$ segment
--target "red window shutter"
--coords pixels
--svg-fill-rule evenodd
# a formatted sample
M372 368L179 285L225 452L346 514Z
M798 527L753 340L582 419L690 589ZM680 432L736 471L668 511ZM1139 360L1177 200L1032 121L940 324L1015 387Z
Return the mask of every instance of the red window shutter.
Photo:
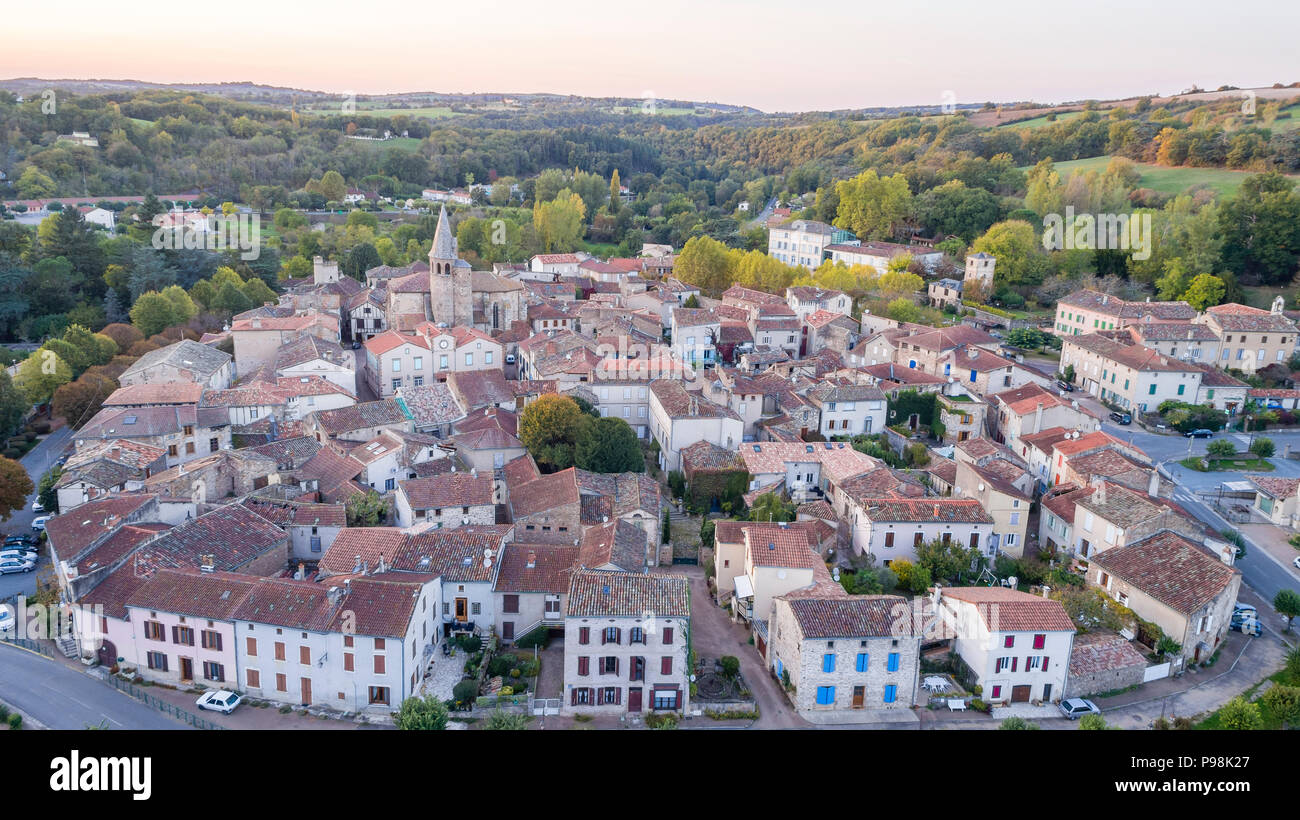
M611 659L613 660L613 664L612 673L616 675L619 673L619 658L615 657Z
M579 657L578 662L578 675L585 676L589 674L589 658L584 656L585 657Z
M576 688L571 691L571 705L578 705L578 691L580 691Z
M674 708L681 708L682 702L681 704L682 694L681 690L676 690L675 695Z
M247 636L246 641L247 655L255 657L257 654L257 642L255 638Z
M615 688L615 696L614 703L617 705L621 705L621 694L622 690L620 686L619 688Z
M666 627L663 631L663 643L666 645L673 643L673 627Z
M672 673L672 656L666 656L661 659L661 674L668 675Z
M1049 658L1048 656L1043 656L1043 663L1042 670L1046 672L1048 668Z
M589 644L589 627L581 627L579 630L579 644Z
M621 628L614 628L614 639L613 641L616 645L621 643Z
M171 630L172 634L172 642L178 644L180 643L179 634L179 629L177 626L173 626Z
M1017 671L1017 658L1012 656L1011 671L1013 672Z

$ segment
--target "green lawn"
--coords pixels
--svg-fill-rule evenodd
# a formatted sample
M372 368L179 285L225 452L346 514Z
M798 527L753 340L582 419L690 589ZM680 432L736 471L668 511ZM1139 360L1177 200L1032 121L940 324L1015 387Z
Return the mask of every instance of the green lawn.
M1140 176L1140 186L1168 194L1178 194L1195 185L1206 185L1222 196L1231 197L1240 185L1253 172L1237 171L1214 168L1166 167L1141 163L1133 163ZM1103 172L1110 161L1110 155L1091 158L1053 163L1056 170L1064 180L1073 171L1085 172L1092 171Z
M349 140L349 142L358 145L369 146L378 149L387 149L394 148L400 150L411 152L418 151L423 141L415 138L407 138L395 137L388 140Z
M1007 123L997 126L999 129L1011 130L1032 129L1076 118L1082 115L1083 111L1073 111L1069 112L1058 112L1054 121L1048 119L1048 114L1030 119ZM1103 116L1106 112L1099 112Z
M386 116L406 115L412 117L435 119L457 116L458 114L449 107L441 106L410 108L372 107L362 104L358 104L358 113L362 112L373 115Z

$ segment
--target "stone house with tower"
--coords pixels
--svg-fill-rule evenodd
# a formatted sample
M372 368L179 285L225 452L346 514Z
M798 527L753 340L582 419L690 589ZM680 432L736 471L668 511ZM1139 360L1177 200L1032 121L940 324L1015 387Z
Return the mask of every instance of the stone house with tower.
M967 255L962 290L968 294L972 286L976 286L986 295L992 295L994 284L994 274L996 258L989 254L982 252Z

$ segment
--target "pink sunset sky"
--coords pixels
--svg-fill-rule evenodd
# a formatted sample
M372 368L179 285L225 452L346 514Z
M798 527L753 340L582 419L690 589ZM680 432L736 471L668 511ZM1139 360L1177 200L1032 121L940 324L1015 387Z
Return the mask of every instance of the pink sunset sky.
M1051 4L1021 0L982 4L945 0L922 3L826 2L807 4L761 0L671 0L642 4L582 0L364 3L321 0L311 3L235 0L214 4L110 3L62 0L54 4L7 3L0 26L0 77L135 79L157 82L247 81L331 92L541 92L714 101L782 111L941 103L949 90L959 103L1032 99L1043 102L1177 92L1192 85L1249 87L1300 80L1294 42L1300 22L1300 3L1238 0L1229 6L1204 0Z

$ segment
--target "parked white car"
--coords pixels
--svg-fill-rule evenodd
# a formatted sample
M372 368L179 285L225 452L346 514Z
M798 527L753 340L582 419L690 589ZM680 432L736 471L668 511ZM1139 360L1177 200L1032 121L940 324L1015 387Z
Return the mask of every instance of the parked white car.
M242 702L242 697L237 693L227 690L209 690L202 695L195 701L198 708L229 714Z
M1059 705L1060 710L1065 717L1071 720L1075 720L1087 714L1101 714L1100 710L1091 700L1075 698L1077 699L1070 699L1062 700Z
M53 516L40 516L34 519L31 526L34 531L44 531L46 524Z
M0 604L0 635L8 635L12 637L16 626L16 618L12 607L5 604Z
M41 513L45 511L45 509L40 501L38 500L32 502L31 511L35 513Z
M18 559L28 561L37 562L39 555L35 549L25 547L17 548L6 547L0 549L0 561L8 559Z

